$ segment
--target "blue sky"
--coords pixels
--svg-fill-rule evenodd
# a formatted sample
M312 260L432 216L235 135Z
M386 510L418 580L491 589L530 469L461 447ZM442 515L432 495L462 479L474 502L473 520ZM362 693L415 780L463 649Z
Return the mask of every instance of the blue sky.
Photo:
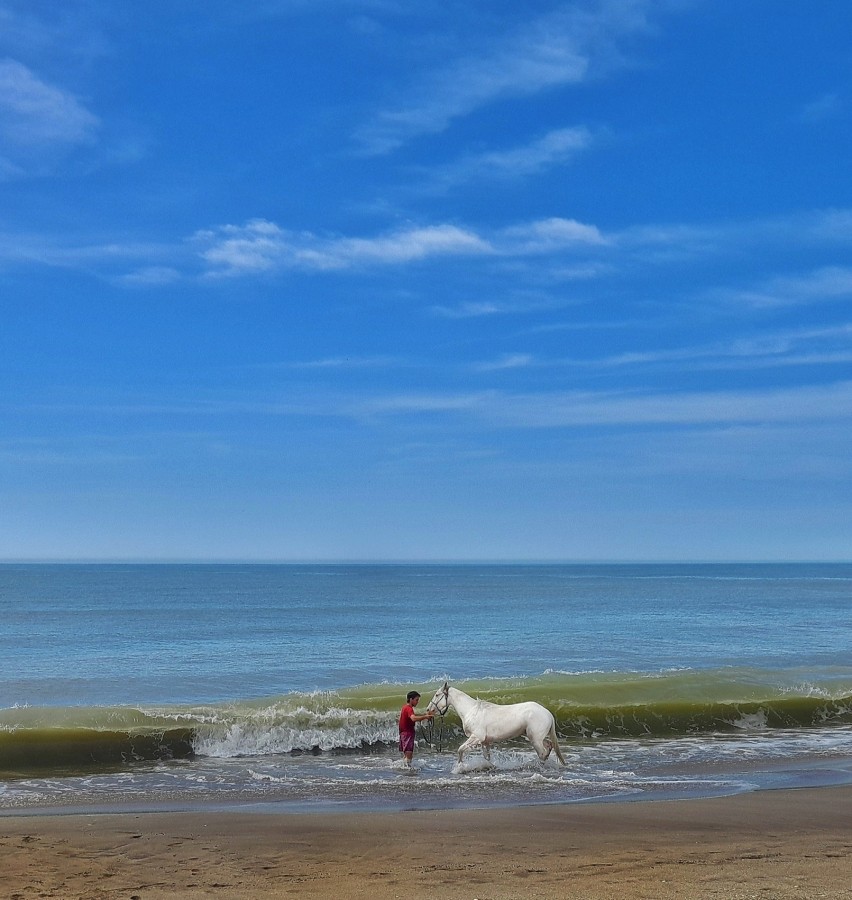
M835 0L651 0L407 2L400 0L261 0L251 3L0 0L0 557L8 559L291 559L826 560L852 558L852 10Z

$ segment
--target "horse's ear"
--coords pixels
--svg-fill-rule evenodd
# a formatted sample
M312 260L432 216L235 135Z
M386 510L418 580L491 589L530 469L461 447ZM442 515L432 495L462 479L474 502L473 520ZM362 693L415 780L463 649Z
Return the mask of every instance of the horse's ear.
M444 691L448 690L449 686L448 682L445 682L443 688Z

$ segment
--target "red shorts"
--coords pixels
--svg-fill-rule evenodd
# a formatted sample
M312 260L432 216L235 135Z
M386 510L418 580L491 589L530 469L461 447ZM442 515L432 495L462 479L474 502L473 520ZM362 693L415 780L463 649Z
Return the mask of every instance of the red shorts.
M401 732L400 734L399 747L400 751L404 753L414 751L415 741L415 732Z

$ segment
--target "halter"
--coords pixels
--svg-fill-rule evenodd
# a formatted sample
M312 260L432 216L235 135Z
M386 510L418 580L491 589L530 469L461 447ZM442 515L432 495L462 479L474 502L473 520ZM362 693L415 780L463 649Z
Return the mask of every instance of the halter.
M450 707L448 691L448 685L443 689L444 709L440 708L433 698L427 706L427 710L434 708L437 713L441 716L441 725L437 748L438 752L442 752L444 725L444 717L447 713ZM428 742L434 749L434 722L430 720L430 732Z
M450 706L449 697L449 686L445 685L441 690L443 691L444 707L442 710L436 702L434 697L427 707L428 709L434 706L436 712L443 717L448 711Z

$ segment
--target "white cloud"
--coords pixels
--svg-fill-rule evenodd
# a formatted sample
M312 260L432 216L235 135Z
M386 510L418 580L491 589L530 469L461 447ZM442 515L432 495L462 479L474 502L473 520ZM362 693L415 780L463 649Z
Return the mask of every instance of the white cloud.
M313 389L302 394L290 389L284 397L264 401L255 396L223 398L174 400L157 403L130 399L124 404L55 404L49 408L66 412L83 409L116 416L166 415L207 417L249 412L257 415L339 417L359 419L388 416L457 415L485 427L514 429L661 426L676 428L799 425L821 423L838 426L852 422L852 381L846 380L823 384L759 389L652 392L624 389L613 390L514 392L496 390L382 393L366 396L361 390L329 392ZM9 409L34 409L33 404L5 406Z
M508 424L547 427L578 425L679 425L778 422L849 419L852 415L852 382L842 382L837 384L759 391L745 390L644 395L637 393L585 395L581 394L522 396L509 397L494 413Z
M286 234L276 224L260 219L254 219L242 226L224 225L216 229L197 232L194 241L211 244L200 255L219 274L245 274L263 272L281 265L288 254L289 247Z
M532 355L525 353L517 353L513 354L506 354L494 361L476 364L473 368L477 371L485 373L526 368L532 365L534 361Z
M673 367L687 369L692 372L699 370L752 370L807 365L832 365L852 360L852 348L849 340L852 335L852 323L825 327L790 329L771 332L763 331L751 336L738 338L728 343L718 342L709 345L683 346L672 349L624 352L616 355L596 358L564 359L547 362L538 360L539 366L548 365L603 370L627 367Z
M464 319L485 317L513 312L517 311L517 307L513 305L486 300L481 301L468 301L453 307L441 305L432 308L432 313L439 317L451 319Z
M0 139L4 147L5 158L1 167L9 173L24 173L36 171L57 151L93 142L99 123L98 118L86 109L78 99L68 92L41 79L25 65L8 58L0 61Z
M514 428L659 425L678 427L686 426L813 422L818 421L834 422L852 419L852 382L845 381L832 384L791 388L646 394L628 391L515 394L491 391L474 394L444 395L404 395L379 397L360 403L352 411L356 414L411 414L436 411L466 413L491 426Z
M852 243L852 209L829 209L810 214L805 218L804 227L806 231L814 240L819 241L825 240L835 242Z
M560 216L515 224L488 231L451 223L402 227L382 234L361 236L329 235L285 229L263 218L201 230L180 244L97 242L73 246L66 238L0 232L0 265L43 265L79 268L111 278L126 277L130 283L161 283L199 273L207 277L260 275L286 271L354 271L457 257L521 266L525 258L545 258L547 263L525 271L538 282L592 281L646 266L682 266L695 257L722 260L745 252L773 254L793 248L845 246L852 242L852 211L839 209L768 220L722 223L715 226L638 226L608 233L595 225ZM768 278L743 287L697 287L696 301L759 308L847 299L852 293L852 267L826 266L804 275ZM519 301L505 296L472 297L457 303L437 304L431 308L436 315L452 318L470 318L531 309L529 297ZM115 271L133 262L136 268Z
M402 231L383 237L369 239L355 238L344 239L331 246L329 258L335 262L343 265L360 262L396 263L416 260L435 255L477 255L493 252L488 242L471 231L451 225L438 225Z
M474 161L478 167L509 174L527 174L538 171L546 167L563 163L574 157L578 152L588 148L593 140L588 128L581 126L553 130L539 139L525 146L503 151L495 151L482 155Z
M358 417L382 415L397 415L446 413L451 412L476 412L491 401L494 392L483 392L466 394L411 394L378 396L364 400L360 400L336 411L340 414L346 414Z
M63 235L59 237L27 233L22 231L0 232L0 266L10 267L45 266L102 274L107 277L119 279L144 273L171 268L175 271L186 252L172 245L125 242L75 244ZM127 268L132 265L139 266L137 270L128 273Z
M720 292L721 298L726 301L754 308L784 307L830 301L852 297L852 268L835 266L820 268L804 275L777 277L749 289Z
M836 117L843 111L843 105L839 94L835 92L829 92L809 103L800 111L799 120L807 124L816 124Z
M593 74L624 63L616 45L619 39L649 30L646 18L647 0L603 0L593 7L566 5L482 49L478 54L461 59L423 79L397 107L382 112L357 135L367 151L376 154L389 153L417 135L440 133L454 120L498 99L527 96L562 85L578 84Z
M301 362L286 363L286 368L296 369L319 370L376 369L381 369L400 365L400 359L388 356L363 357L351 356L344 357L333 357Z
M686 256L722 252L733 248L754 247L823 245L827 243L852 244L852 209L842 208L803 212L771 218L732 221L698 226L684 223L639 225L627 228L612 236L613 240L626 249L664 253L676 253Z
M506 240L505 247L508 252L515 254L535 254L552 252L570 247L594 245L599 246L609 242L596 226L584 224L572 219L556 217L546 219L510 227L503 230L502 235Z
M252 220L241 226L227 225L195 233L194 242L206 245L201 251L201 257L207 264L211 275L250 275L282 268L297 268L313 270L337 270L370 265L395 265L444 256L516 256L552 253L581 246L606 244L606 239L596 227L568 219L554 217L501 230L489 237L452 224L412 227L373 237L344 237L322 238L310 232L289 232L266 220Z
M26 174L23 168L15 164L9 159L0 156L0 181L5 181L17 178L22 177Z
M132 286L156 286L170 284L180 280L181 274L174 268L166 266L150 266L120 277L120 283Z
M475 233L449 224L403 229L389 234L371 238L335 238L323 239L311 233L286 232L273 223L263 220L253 220L242 226L223 226L218 229L196 233L195 240L210 245L200 253L214 275L232 275L253 274L278 268L299 268L319 270L344 269L361 265L391 265L421 260L435 256L460 255L479 255L492 252L490 245Z
M498 179L513 179L531 176L552 167L568 164L577 154L591 147L592 135L587 127L579 126L554 130L526 145L466 157L433 172L431 176L434 186L443 188L473 180Z

